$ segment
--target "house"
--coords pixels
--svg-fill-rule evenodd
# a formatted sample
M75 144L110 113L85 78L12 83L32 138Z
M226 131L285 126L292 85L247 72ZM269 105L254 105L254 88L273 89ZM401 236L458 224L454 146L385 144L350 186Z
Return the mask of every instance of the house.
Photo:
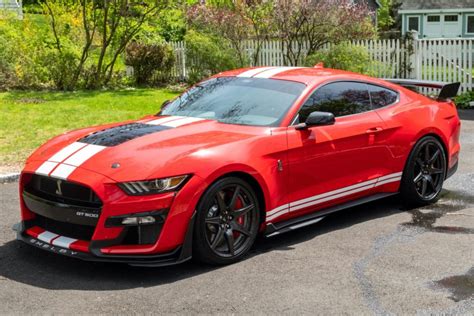
M402 22L402 33L403 35L410 31L417 31L420 38L443 38L474 37L474 0L403 0L399 12Z
M23 17L22 1L20 0L0 0L0 11L4 11L5 10L11 12L16 12L19 18L22 19Z

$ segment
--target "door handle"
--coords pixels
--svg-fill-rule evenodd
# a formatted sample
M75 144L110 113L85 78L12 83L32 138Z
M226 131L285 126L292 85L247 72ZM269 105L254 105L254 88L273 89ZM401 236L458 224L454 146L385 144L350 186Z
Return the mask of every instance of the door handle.
M370 128L365 132L368 134L377 133L383 131L383 128L381 127L372 127L374 128Z

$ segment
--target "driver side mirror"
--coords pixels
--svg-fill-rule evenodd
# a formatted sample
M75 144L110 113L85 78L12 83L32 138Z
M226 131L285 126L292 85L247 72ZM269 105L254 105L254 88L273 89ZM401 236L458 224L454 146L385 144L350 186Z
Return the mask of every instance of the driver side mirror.
M305 122L298 125L296 127L297 130L302 130L315 126L320 126L331 125L335 124L335 117L333 113L327 112L323 112L315 111L310 113Z

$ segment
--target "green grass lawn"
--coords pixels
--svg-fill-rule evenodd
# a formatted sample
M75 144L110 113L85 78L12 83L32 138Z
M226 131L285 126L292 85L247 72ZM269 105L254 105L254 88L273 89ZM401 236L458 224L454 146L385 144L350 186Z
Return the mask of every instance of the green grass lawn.
M35 148L54 136L72 129L122 120L139 118L145 115L157 113L162 103L166 100L174 97L177 93L163 89L135 89L135 90L68 92L20 92L20 91L0 93L0 166L18 168Z

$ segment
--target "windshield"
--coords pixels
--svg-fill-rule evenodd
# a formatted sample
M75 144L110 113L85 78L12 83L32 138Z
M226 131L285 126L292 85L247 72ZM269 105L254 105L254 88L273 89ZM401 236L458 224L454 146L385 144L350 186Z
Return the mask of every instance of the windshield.
M192 88L161 109L160 115L170 115L205 118L217 120L224 123L263 126L277 126L293 103L305 88L305 84L289 81L260 78L221 77L208 80Z

